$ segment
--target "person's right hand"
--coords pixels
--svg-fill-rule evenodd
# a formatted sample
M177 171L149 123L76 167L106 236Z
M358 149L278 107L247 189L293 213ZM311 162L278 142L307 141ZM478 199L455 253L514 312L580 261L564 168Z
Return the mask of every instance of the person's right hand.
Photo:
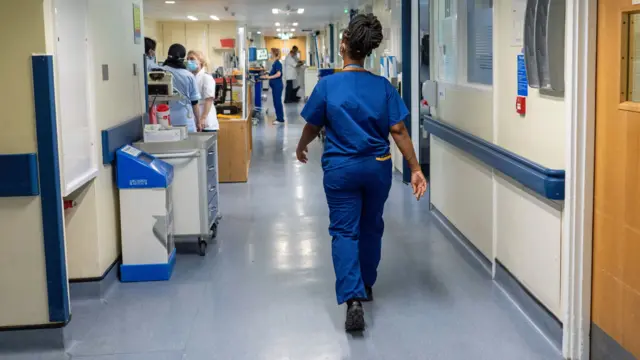
M423 174L421 170L417 170L412 172L411 177L411 184L413 189L413 193L417 200L420 200L424 195L426 191L427 187L427 181Z
M306 164L308 162L308 158L307 155L308 149L306 148L301 148L299 146L296 150L296 156L299 162Z

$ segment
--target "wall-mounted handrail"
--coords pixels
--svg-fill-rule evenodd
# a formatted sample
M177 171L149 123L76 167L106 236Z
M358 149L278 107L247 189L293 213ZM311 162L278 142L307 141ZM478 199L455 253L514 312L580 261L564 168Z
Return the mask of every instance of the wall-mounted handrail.
M425 128L433 135L466 152L493 168L510 177L543 197L553 200L564 200L565 171L547 168L487 141L440 121L435 120L429 117L425 117Z

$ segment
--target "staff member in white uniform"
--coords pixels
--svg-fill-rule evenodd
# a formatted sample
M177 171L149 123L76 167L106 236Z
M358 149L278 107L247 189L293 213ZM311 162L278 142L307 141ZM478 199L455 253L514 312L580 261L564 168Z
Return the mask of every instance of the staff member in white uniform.
M285 77L286 81L285 98L284 102L287 103L297 102L301 99L297 95L298 88L294 88L294 82L297 78L298 72L299 61L297 57L298 51L298 47L294 45L291 50L289 54L286 56L284 64Z
M185 64L186 50L184 46L180 44L173 44L169 49L167 58L162 69L173 75L173 86L183 97L181 100L169 102L170 112L171 124L178 126L187 126L189 132L193 132L200 131L200 113L198 104L200 96L194 75L188 71Z
M215 90L215 82L213 78L205 69L208 65L204 54L200 51L190 50L187 55L187 69L195 75L197 87L200 93L201 97L199 104L200 110L201 128L205 131L217 131L219 127L216 110L214 104L214 100L216 95Z

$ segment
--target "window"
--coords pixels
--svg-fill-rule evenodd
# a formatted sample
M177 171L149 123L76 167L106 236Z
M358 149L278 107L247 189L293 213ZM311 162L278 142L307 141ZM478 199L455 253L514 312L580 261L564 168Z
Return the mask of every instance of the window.
M471 83L476 83L488 85L492 85L492 74L493 70L492 65L493 52L492 41L492 24L493 20L492 9L493 5L491 0L467 0L467 81Z
M435 48L436 72L438 80L447 83L453 83L487 85L492 85L493 73L493 0L436 0L435 22L436 40Z

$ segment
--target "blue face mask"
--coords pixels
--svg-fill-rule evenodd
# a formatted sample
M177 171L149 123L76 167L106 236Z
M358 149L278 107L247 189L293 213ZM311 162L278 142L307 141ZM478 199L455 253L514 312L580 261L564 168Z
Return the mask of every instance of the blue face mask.
M186 66L188 71L194 72L198 70L198 65L196 61L194 60L188 60Z

